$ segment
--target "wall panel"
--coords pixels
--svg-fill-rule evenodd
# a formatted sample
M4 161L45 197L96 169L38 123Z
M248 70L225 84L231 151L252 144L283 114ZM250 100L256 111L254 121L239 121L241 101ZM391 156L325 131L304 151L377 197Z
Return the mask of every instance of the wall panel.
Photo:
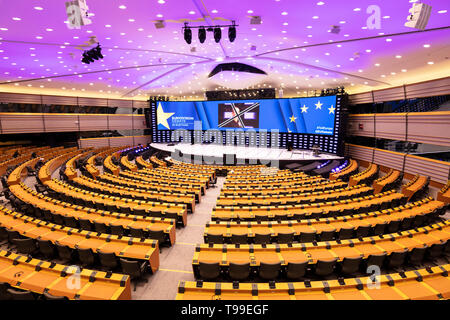
M135 130L142 130L147 129L147 127L145 119L145 115L134 115L132 118L134 123L133 126Z
M377 138L382 138L394 140L399 140L406 141L406 113L392 113L390 114L376 114L375 125L376 128L375 133Z
M78 131L79 129L78 118L77 114L44 114L45 126L45 132L65 132Z
M444 184L448 181L450 170L450 162L445 162L411 155L407 155L403 153L394 152L386 150L375 149L374 158L373 162L380 165L395 169L400 170L413 175L418 174L430 177L432 181L442 184ZM364 146L360 146L351 144L346 144L347 156L358 160L362 160L372 162L372 158L371 156L373 148L369 148ZM403 169L403 161L405 161L404 171Z
M98 114L80 114L80 130L83 131L99 131L108 130L108 115Z
M450 165L450 163L415 156L411 155L407 155L405 163L405 172L414 174L418 174L428 176L434 181L445 184L448 180Z
M109 118L109 126L110 130L132 130L132 126L133 126L132 120L133 116L129 115L110 115Z
M1 128L3 134L22 133L33 133L44 132L44 123L43 119L42 114L36 113L0 113Z
M349 115L347 122L348 125L347 130L347 135L354 135L359 136L374 137L374 114L364 114L362 115ZM362 125L362 129L360 129L360 125Z
M424 143L445 146L450 146L450 112L447 112L432 112L410 113L408 115L408 141Z

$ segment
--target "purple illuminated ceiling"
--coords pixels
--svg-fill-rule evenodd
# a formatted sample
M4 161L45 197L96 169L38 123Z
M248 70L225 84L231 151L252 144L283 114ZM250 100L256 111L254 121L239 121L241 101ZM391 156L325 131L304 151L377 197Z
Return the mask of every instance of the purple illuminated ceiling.
M285 96L304 95L307 91L344 85L349 92L365 91L446 76L450 75L450 62L448 58L450 50L450 2L446 0L425 1L433 7L427 29L421 32L404 26L412 0L346 0L303 1L297 0L133 0L87 1L93 23L78 30L66 27L65 0L17 0L13 1L0 1L0 91L122 98L146 99L150 95L165 95L184 98L202 98L205 90L220 90L225 88L268 87L283 88ZM205 44L200 44L197 37L197 29L193 29L192 45L185 43L182 32L183 21L187 21L191 26L229 24L233 19L238 24L236 41L231 44L227 37L227 29L223 29L221 43L215 44L212 33L208 32ZM264 70L269 75L255 77L235 72L225 72L210 79L206 77L215 65L224 61L246 63ZM102 45L104 59L88 65L81 63L82 51L93 46L81 47L94 36ZM380 9L380 29L367 29L367 7L377 5ZM250 25L250 16L261 16L262 24ZM157 20L165 20L165 28L157 29L153 23ZM329 32L333 25L341 27L339 35Z

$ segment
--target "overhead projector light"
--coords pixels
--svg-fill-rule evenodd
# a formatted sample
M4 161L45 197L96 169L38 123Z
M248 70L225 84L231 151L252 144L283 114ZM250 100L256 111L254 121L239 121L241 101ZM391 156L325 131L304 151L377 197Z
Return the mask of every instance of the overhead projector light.
M154 22L156 28L158 29L165 28L165 24L164 20L156 20L155 24Z
M260 24L262 23L261 18L261 16L251 16L250 24Z
M331 30L330 32L335 34L339 34L341 30L340 31L340 26L333 25Z

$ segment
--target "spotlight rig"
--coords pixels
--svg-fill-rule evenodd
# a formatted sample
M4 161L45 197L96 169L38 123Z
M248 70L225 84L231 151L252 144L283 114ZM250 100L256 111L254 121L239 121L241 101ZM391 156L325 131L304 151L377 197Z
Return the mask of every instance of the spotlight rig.
M201 26L188 26L188 23L186 22L183 28L184 39L188 44L192 44L192 29L198 29L198 38L200 43L204 43L206 39L206 35L207 31L209 32L213 32L214 39L216 43L219 43L222 37L222 28L228 27L228 38L230 42L234 42L236 38L236 27L239 26L235 24L233 20L231 25Z
M81 61L86 64L90 64L90 63L95 61L96 60L103 59L103 55L101 53L101 49L100 44L97 44L97 47L91 49L83 52L83 58Z

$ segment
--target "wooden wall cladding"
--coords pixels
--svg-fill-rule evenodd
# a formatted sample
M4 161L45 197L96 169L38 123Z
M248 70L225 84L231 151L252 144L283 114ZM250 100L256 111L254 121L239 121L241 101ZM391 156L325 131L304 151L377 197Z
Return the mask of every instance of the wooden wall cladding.
M136 130L142 130L147 129L146 121L145 119L145 115L134 115L132 118L134 123L133 124L133 128Z
M450 94L450 77L435 80L412 84L406 86L406 96L409 100L409 98L417 98L431 96L445 95Z
M70 114L44 114L43 118L45 122L45 132L71 132L79 130L79 121L78 116Z
M134 129L141 130L147 129L144 115L118 115L96 114L74 114L32 113L0 113L0 131L2 134L25 133L58 132L89 131L124 130L132 130L134 124Z
M122 137L109 137L101 138L79 139L79 148L96 147L113 147L128 146L126 145L132 146L140 144L145 145L151 142L151 136L126 136Z
M133 125L133 120L131 115L127 115L123 114L125 115L111 115L109 118L109 127L113 130L131 130Z
M402 171L403 169L403 162L405 154L397 152L389 151L390 150L375 149L374 152L374 162L377 164L381 165L398 170Z
M439 183L446 184L449 177L450 163L436 160L419 157L411 155L407 155L405 162L405 172L414 174L418 174L428 176L434 181Z
M80 131L97 131L108 130L108 115L98 114L81 114L79 115L80 123Z
M346 152L348 157L369 162L372 162L373 156L373 148L372 148L361 146L350 144L346 144Z
M374 130L374 114L362 114L357 115L349 115L347 122L347 135L353 135L360 136L373 137L375 133ZM361 130L360 125L363 125Z
M440 184L444 184L448 182L450 171L450 163L401 153L350 144L346 144L346 150L347 156L357 160L372 162L372 153L374 152L373 162L380 165L399 170L412 175L418 174L422 175L429 176L431 180Z
M375 114L375 134L377 138L406 141L406 113L392 113L390 114Z
M450 112L425 112L421 113L408 113L408 141L424 143L445 146L450 146Z
M42 114L25 113L21 114L17 113L1 113L0 115L1 133L5 134L22 133L35 133L44 132L44 120Z
M41 95L33 94L11 93L4 93L0 92L0 102L5 103L17 103L40 104L70 105L76 106L77 105L84 106L107 107L107 106L125 108L148 108L149 104L147 101L135 100L107 99L101 98L92 98L68 96Z
M349 115L348 120L348 125L347 134L350 135L371 137L430 144L444 146L450 146L450 112L446 111L440 112L429 112L403 113L369 114L365 114ZM375 131L373 130L374 126L374 116L375 118ZM363 129L358 128L362 125Z
M421 82L420 83L408 84L401 86L385 89L371 91L349 95L349 103L353 105L358 104L389 101L416 98L427 97L450 94L450 77L444 78Z

